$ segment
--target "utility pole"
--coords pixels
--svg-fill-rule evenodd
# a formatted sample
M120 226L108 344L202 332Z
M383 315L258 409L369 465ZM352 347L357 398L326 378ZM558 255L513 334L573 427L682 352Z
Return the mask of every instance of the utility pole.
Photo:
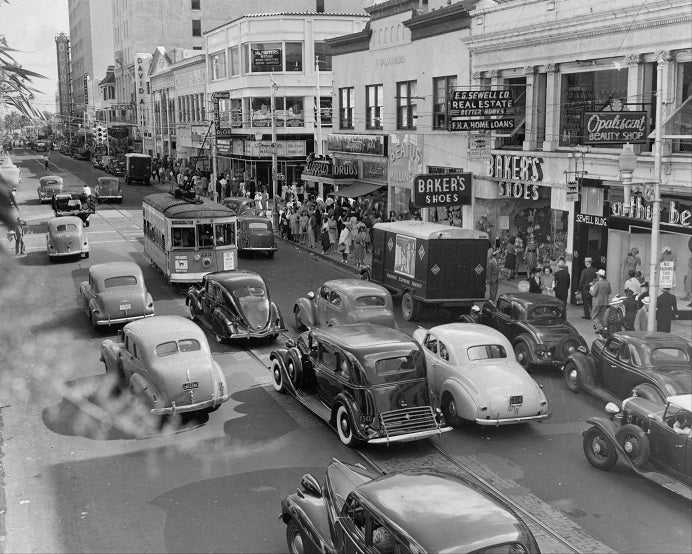
M277 87L272 74L271 77L271 100L270 105L271 115L272 133L271 137L272 161L272 218L274 229L278 229L279 224L278 217L278 212L276 200L278 193L278 182L277 178L278 174L277 155L277 135L275 111L275 91Z
M316 83L316 108L315 112L316 116L316 120L315 124L317 137L316 142L315 154L318 156L322 156L322 140L321 117L321 105L320 82L319 56L315 56Z

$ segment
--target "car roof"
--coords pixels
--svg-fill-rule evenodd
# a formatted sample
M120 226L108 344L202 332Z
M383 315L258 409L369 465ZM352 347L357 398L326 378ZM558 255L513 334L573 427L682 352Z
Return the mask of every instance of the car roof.
M433 327L429 330L438 337L446 342L450 343L463 348L471 346L492 344L499 344L511 349L511 346L507 338L500 332L488 326L480 324L462 323L450 323Z
M120 181L117 177L113 177L103 176L102 177L98 177L97 182L99 185L103 182L114 182L119 183Z
M526 307L536 305L554 305L564 307L563 302L558 298L543 294L537 293L515 293L505 293L500 296L500 298L505 298L511 301L515 301L525 306Z
M423 239L477 239L481 238L488 239L488 234L484 232L445 225L436 223L413 220L405 220L407 221L385 222L375 224L373 228L395 233Z
M314 328L311 332L318 338L323 337L333 343L351 350L357 350L361 355L372 350L377 350L388 345L397 350L404 348L418 348L417 343L410 337L400 331L387 327L371 324L348 324Z
M343 291L347 289L352 295L375 294L383 294L388 292L387 289L378 284L360 279L336 279L334 280L326 281L323 286L327 286L334 289Z
M166 315L164 316L155 316L142 319L128 323L125 327L129 333L134 335L146 343L154 343L158 344L162 342L187 338L197 339L202 345L207 344L205 333L197 324L181 316L173 315Z
M260 216L248 215L239 215L237 218L238 222L261 222L270 224L272 223L270 219L265 217Z
M491 545L514 541L520 533L521 524L517 517L501 502L465 480L447 473L430 469L417 469L391 474L360 485L356 490L356 494L372 507L403 530L428 552L476 551Z
M204 276L208 280L212 280L219 283L224 288L229 291L245 286L253 286L262 285L266 290L266 286L262 277L257 273L247 270L231 270L227 271L213 272Z
M142 270L136 263L127 261L115 261L113 262L108 262L92 265L89 269L90 274L95 278L100 279L105 279L111 277L132 274L142 276Z
M47 176L41 176L39 180L40 184L47 184L51 182L52 181L54 181L58 183L62 183L63 182L63 178L59 176L51 175Z
M79 227L83 226L82 220L76 216L65 216L53 218L48 221L48 226L54 228L61 224L69 224L67 223L75 224Z
M615 334L615 337L619 338L628 342L633 342L636 344L644 343L648 348L652 349L660 347L682 347L689 351L690 347L689 343L682 338L673 334L664 332L634 331L621 331Z
M692 394L685 394L683 395L676 395L667 397L668 402L684 409L692 413Z

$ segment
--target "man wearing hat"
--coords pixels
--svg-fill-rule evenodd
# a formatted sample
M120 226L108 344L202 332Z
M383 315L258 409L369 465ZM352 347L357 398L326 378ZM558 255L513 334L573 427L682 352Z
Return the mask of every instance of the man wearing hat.
M605 317L609 302L610 297L612 292L610 283L606 279L606 271L600 268L597 272L597 281L591 286L589 291L592 297L592 301L591 318L594 322L594 327L596 331L600 331L605 325Z
M578 285L578 289L582 294L584 314L581 319L591 320L592 299L589 290L591 285L596 278L596 270L592 266L592 258L587 256L584 260L585 268L581 273Z
M657 325L657 331L662 332L671 332L671 320L677 316L677 300L675 296L670 293L670 288L663 288L662 293L658 296L657 301L656 321Z
M609 338L615 333L622 331L624 320L624 303L625 297L616 294L611 300L605 314L605 325L604 330Z
M651 297L647 296L641 299L642 306L637 312L634 323L634 331L647 331L648 327L648 311L650 303L650 298Z
M490 254L489 257L486 270L487 282L489 288L488 297L493 303L496 299L498 290L499 274L499 266L497 260L497 252L493 250Z
M554 286L555 296L561 300L566 306L569 293L570 281L570 276L566 266L564 259L560 259L558 263L558 268L554 275Z

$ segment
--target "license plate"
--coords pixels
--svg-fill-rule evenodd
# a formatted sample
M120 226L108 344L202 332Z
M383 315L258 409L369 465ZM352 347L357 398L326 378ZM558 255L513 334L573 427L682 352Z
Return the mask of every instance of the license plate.
M199 385L198 381L193 381L191 382L183 383L182 388L184 390L190 390L195 389L199 387Z
M523 396L511 396L510 399L510 405L519 405L523 404Z
M120 310L131 310L131 304L120 304Z

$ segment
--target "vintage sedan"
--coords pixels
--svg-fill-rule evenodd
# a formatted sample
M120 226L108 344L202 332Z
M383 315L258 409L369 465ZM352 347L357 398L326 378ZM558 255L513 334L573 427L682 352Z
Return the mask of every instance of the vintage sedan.
M113 202L122 203L123 199L122 183L121 183L120 179L113 177L98 177L96 186L94 188L94 196L97 202L97 203L108 202Z
M488 489L453 474L433 469L412 469L383 475L369 471L358 465L349 465L336 460L328 466L323 485L311 474L303 475L300 489L281 500L281 518L285 524L288 550L291 554L347 552L364 552L376 554L431 553L501 553L532 554L540 552L537 542L529 528L507 504Z
M459 427L466 421L485 426L497 426L541 420L549 417L546 397L539 386L516 360L510 341L499 332L486 326L477 324L453 323L436 326L430 329L418 328L412 336L423 348L426 358L428 379L434 401L441 406L446 421L454 427Z
M219 343L224 343L232 339L253 339L269 337L273 340L277 338L280 331L285 330L283 318L276 304L272 301L266 284L260 275L254 272L245 270L234 270L208 273L203 278L200 286L191 286L187 293L186 302L189 318L194 321L198 321L212 332Z
M258 253L265 254L272 259L277 249L271 220L265 217L246 215L237 217L237 243L238 251L244 253Z
M154 317L154 302L146 287L141 269L135 262L110 262L93 265L89 268L89 280L81 283L80 292L84 309L94 329L117 324L126 323L147 317Z
M293 309L294 317L294 324L297 330L302 331L307 327L355 323L371 323L394 328L396 327L392 298L390 293L386 288L374 283L358 279L337 279L325 282L320 288L317 296L311 291L304 297L297 299Z
M571 353L564 366L564 376L568 389L574 392L585 391L606 401L619 401L630 396L632 392L651 401L664 405L668 396L692 393L692 346L682 338L669 333L655 332L624 331L617 333L607 339L599 337L593 342L590 354L580 350Z
M621 409L614 403L607 403L606 408L609 418L597 417L586 420L593 426L583 432L583 451L589 463L598 469L609 471L620 460L640 475L692 501L692 437L690 429L692 422L692 394L668 396L665 403L661 404L636 396L624 400Z
M260 211L254 199L245 197L226 197L220 202L225 206L231 209L235 215L239 216L244 215L259 215Z
M312 329L299 335L297 343L290 339L284 348L272 351L270 358L274 389L280 393L289 393L335 429L342 443L351 448L365 443L377 444L419 440L450 431L451 427L445 426L441 411L433 409L426 379L425 357L419 345L408 336L394 329L370 324L355 324Z
M225 376L218 364L214 361L204 332L196 325L181 316L156 316L128 323L120 332L117 340L105 339L101 347L101 356L107 375L111 375L120 389L128 389L136 396L156 415L167 415L194 412L213 412L230 398Z
M64 185L63 184L63 178L59 176L50 175L52 176L44 176L39 179L39 185L37 188L38 197L40 203L52 201L52 198L57 194L62 193Z
M558 298L536 293L507 293L500 295L496 303L486 300L479 313L462 316L462 321L484 324L496 329L508 338L512 345L517 359L522 366L528 370L532 365L561 367L571 351L581 346L586 349L586 342L573 325L566 321L565 305Z
M54 261L58 258L67 257L81 257L88 258L90 250L83 223L80 217L68 216L50 219L47 225L46 244L47 251L50 261Z

